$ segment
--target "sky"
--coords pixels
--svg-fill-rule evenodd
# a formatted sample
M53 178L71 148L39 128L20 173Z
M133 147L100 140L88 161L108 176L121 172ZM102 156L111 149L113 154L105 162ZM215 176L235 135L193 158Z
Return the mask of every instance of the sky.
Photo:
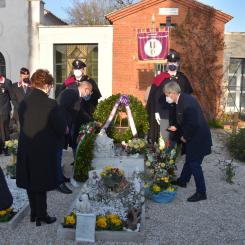
M230 0L198 0L201 2L205 4L209 5L213 7L234 17L231 21L226 24L225 29L226 32L245 32L245 19L244 14L245 4L245 0L238 0L234 1ZM58 17L66 21L67 17L65 10L67 7L71 6L72 2L71 0L44 0L46 9L52 12Z

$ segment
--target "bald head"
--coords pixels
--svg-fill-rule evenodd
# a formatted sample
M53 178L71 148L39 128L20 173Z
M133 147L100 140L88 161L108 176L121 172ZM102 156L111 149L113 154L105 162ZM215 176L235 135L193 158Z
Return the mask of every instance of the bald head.
M85 97L90 95L92 94L92 90L93 88L91 83L87 81L81 81L83 82L79 82L78 85L78 89L80 93L80 95L81 97Z

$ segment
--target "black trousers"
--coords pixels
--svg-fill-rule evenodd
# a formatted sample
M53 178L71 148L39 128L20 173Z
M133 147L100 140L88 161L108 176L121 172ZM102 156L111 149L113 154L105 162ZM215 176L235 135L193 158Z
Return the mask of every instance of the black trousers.
M29 201L31 212L31 216L39 218L42 218L46 216L47 214L47 193L46 191L42 192L34 192L27 190L27 193Z
M0 152L4 147L5 141L9 140L10 138L9 129L10 119L10 115L8 114L3 114L5 115L0 115Z

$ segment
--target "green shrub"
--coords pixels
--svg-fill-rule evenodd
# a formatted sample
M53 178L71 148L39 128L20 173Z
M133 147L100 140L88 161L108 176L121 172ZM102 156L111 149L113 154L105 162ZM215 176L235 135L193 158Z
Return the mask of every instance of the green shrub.
M130 101L130 107L135 124L137 131L139 137L144 137L145 134L147 134L149 126L147 118L147 113L142 103L135 97L130 95L129 97ZM119 98L120 98L121 94L115 94L117 95L113 95L99 103L93 115L94 119L99 122L103 125L107 120L115 104ZM113 120L107 131L107 133L109 137L114 139L115 142L120 142L124 140L127 141L133 137L130 127L126 127L123 129L119 129L116 124L116 123L118 123ZM118 112L126 112L125 106L119 106L117 113ZM121 125L125 126L125 122L123 120Z
M218 119L211 119L213 120L209 120L208 123L209 127L212 128L223 128L223 126L224 126L222 121Z
M240 129L238 133L236 134L231 135L229 139L228 140L228 144L227 144L232 156L236 159L240 160L241 161L245 162L245 129Z

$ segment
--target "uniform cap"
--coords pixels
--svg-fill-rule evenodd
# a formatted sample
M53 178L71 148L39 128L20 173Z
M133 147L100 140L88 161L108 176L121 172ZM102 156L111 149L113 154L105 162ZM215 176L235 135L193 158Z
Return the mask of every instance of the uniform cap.
M180 55L174 50L170 50L169 55L168 53L167 58L168 62L178 62L180 59Z
M77 59L73 61L72 64L73 68L76 69L81 69L87 66L86 65L86 64L80 60Z

